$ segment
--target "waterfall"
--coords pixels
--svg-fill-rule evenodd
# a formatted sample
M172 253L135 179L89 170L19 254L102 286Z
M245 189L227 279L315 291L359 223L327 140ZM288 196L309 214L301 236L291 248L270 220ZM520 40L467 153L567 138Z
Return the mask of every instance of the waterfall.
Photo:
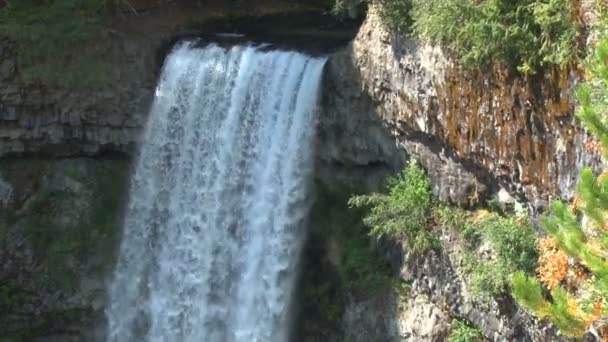
M273 51L253 46L238 46L227 49L216 45L198 48L191 43L183 43L172 51L165 62L144 135L140 153L131 182L130 196L117 264L109 291L108 317L108 341L225 342L279 342L288 340L291 300L304 233L304 223L310 203L307 187L312 169L312 142L321 74L325 60L287 51Z

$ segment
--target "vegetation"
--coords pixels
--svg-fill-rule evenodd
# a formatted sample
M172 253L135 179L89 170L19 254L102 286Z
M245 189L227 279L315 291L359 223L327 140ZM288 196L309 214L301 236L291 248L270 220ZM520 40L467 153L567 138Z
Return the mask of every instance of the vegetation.
M5 7L0 9L0 32L15 42L17 46L17 55L22 77L27 81L39 80L48 82L52 81L57 83L82 85L102 81L106 73L105 64L99 57L94 54L94 49L90 46L84 48L86 41L99 34L104 26L106 15L110 7L119 3L115 0L53 0L49 1L27 0L7 1ZM78 47L77 51L73 50Z
M374 245L374 241L370 238L369 228L363 223L365 213L365 209L348 207L349 191L331 190L319 185L318 199L313 210L313 220L315 227L315 231L322 231L325 236L338 242L339 246L336 246L339 256L340 267L338 272L343 283L350 289L368 291L386 287L392 284L393 277L388 263L377 251Z
M473 294L485 301L507 294L510 287L510 275L519 271L532 275L536 266L535 232L525 218L513 216L503 216L485 211L480 211L470 217L468 222L464 227L463 234L471 249L478 249L483 242L488 243L491 248L492 256L487 258L479 258L478 254L468 253L464 259L464 270L469 276L468 283Z
M452 321L453 326L451 332L448 338L448 342L480 342L485 340L480 330L469 323L461 320Z
M401 0L382 0L381 12L386 21L397 31L403 33L414 33L420 38L444 45L455 52L465 66L481 66L496 63L504 63L518 67L520 71L527 73L547 65L565 65L576 61L579 56L579 50L577 41L578 29L569 0Z
M538 278L530 277L518 272L513 277L513 295L521 305L542 318L548 319L556 325L564 335L578 337L590 331L600 339L608 340L608 179L606 170L596 178L591 169L587 168L581 174L577 189L577 196L571 205L558 201L554 203L544 221L544 226L548 234L547 238L538 242L540 254L538 272ZM578 116L589 131L596 139L598 143L587 146L602 152L604 157L608 157L608 117L606 113L608 102L608 39L604 39L597 46L595 53L590 58L589 69L589 78L584 86L580 87L577 96L579 103Z
M507 268L522 270L529 273L533 272L536 266L536 260L537 254L535 248L535 241L536 235L532 227L525 217L509 216L503 216L493 213L482 211L480 216L479 212L471 224L465 228L471 234L471 229L482 236L484 240L490 243L496 255L497 259L502 261Z
M85 178L76 168L66 170L66 175L83 185L84 190L79 195L88 199L89 206L80 212L73 222L65 222L66 212L78 196L68 190L39 190L33 195L24 208L11 218L12 223L22 227L28 240L33 246L37 259L44 262L49 278L55 285L69 289L76 285L76 276L73 262L84 256L96 253L106 261L103 265L91 265L96 267L100 267L99 271L107 271L106 267L111 265L113 247L116 243L116 237L120 223L120 212L123 202L124 191L128 177L128 164L122 160L109 160L98 166L93 175L89 175ZM37 177L41 177L41 172L47 166L32 166L41 170L36 174L31 174L25 179L18 179L23 174L22 165L28 165L26 161L4 161L1 166L2 176L12 180L16 183L27 182L36 182ZM46 164L45 162L30 161L31 164L37 163Z
M319 340L327 339L327 332L338 329L347 299L354 295L360 298L366 298L392 287L396 281L389 264L379 252L369 234L369 228L361 223L365 210L348 208L348 200L352 192L345 186L335 185L331 188L319 183L316 186L316 200L311 212L310 232L309 241L306 246L301 285L303 290L303 297L301 306L305 336L318 336ZM407 289L402 283L400 289L401 294Z
M349 205L354 208L366 208L370 209L362 221L370 228L370 235L378 239L388 236L404 241L412 251L419 253L438 246L438 241L435 235L430 231L432 220L433 198L429 180L424 171L413 159L401 174L388 180L388 194L377 193L369 195L354 196L349 201Z
M6 284L0 286L0 309L8 311L9 309L13 309L17 307L26 301L28 294L21 289L17 287Z
M535 247L536 233L526 218L513 215L505 216L483 210L472 213L440 204L433 200L429 179L423 170L415 161L411 161L402 173L389 180L387 193L356 196L352 197L349 202L352 207L366 209L362 222L369 228L369 235L377 239L387 236L402 242L413 252L420 253L439 247L438 231L444 229L461 229L470 250L478 250L484 242L491 248L491 256L482 259L475 253L468 253L464 259L464 270L468 274L470 290L481 299L486 300L507 294L510 286L510 274L520 271L533 275L536 265L537 253Z

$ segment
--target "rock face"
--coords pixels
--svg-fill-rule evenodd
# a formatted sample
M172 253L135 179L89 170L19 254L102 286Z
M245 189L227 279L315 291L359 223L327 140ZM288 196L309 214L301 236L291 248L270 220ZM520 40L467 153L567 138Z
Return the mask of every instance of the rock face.
M113 262L121 220L121 213L126 196L129 165L125 158L69 159L20 158L0 161L0 271L0 339L32 341L37 338L46 340L69 341L100 341L104 333L105 284L109 277Z
M0 247L0 338L29 335L62 341L99 339L102 333L93 328L103 314L106 267L111 261L105 239L118 227L119 211L100 216L97 206L106 207L121 197L107 199L103 194L122 194L110 191L103 174L115 175L116 170L127 170L125 159L117 166L104 152L132 153L136 147L154 91L158 71L167 48L179 37L201 32L186 25L201 12L184 9L161 10L135 18L119 30L109 32L97 43L111 67L108 84L76 89L23 83L20 77L13 43L0 39ZM583 150L588 138L574 121L572 95L578 75L572 70L551 70L526 78L502 66L482 71L463 70L439 48L394 35L381 22L373 5L354 42L332 55L326 66L317 140L317 177L330 184L347 183L365 191L378 189L388 175L398 172L410 156L419 159L431 175L433 190L440 199L466 205L477 205L493 194L512 201L511 195L530 202L533 207L541 207L553 196L570 197L577 174L584 165L598 163L598 157ZM326 316L332 317L331 333L313 341L445 341L453 317L465 318L479 327L486 336L498 341L541 340L550 333L513 308L512 303L492 303L488 308L471 299L460 276L458 242L448 232L442 232L443 245L449 247L443 255L431 254L422 257L410 255L391 245L388 256L403 279L411 283L407 296L390 291L366 297L341 293L342 312L336 316L333 303L323 303ZM320 259L333 260L332 254L314 250ZM31 238L38 235L51 238L51 245ZM336 273L330 264L321 279ZM96 220L107 223L102 228L91 223ZM322 286L317 290L334 295ZM109 233L99 237L90 232ZM100 198L110 202L95 202Z
M173 45L182 38L199 39L201 43L214 42L228 45L238 43L271 42L278 48L296 48L312 53L326 53L346 44L353 38L359 25L359 20L338 21L330 15L321 13L314 5L298 3L289 0L268 2L261 0L252 2L227 3L222 1L209 2L174 1L155 7L152 1L140 1L142 8L137 8L139 15L118 21L87 47L98 51L98 57L105 63L94 66L102 69L105 74L101 81L84 85L28 83L24 80L18 67L15 44L0 36L0 157L8 155L39 154L57 156L71 156L96 155L105 152L132 152L136 146L153 97L158 75L165 56ZM244 38L231 38L215 34L224 32L245 34ZM81 70L66 70L66 76L79 78ZM70 57L77 58L78 50ZM69 71L77 74L68 76Z
M125 152L133 149L145 120L145 115L151 99L156 80L155 72L154 48L162 38L158 36L142 40L132 39L118 36L102 42L107 45L107 57L117 67L107 70L111 73L112 85L89 88L75 88L53 87L23 83L15 71L0 74L3 85L0 91L0 156L11 154L36 153L59 156L91 155L105 151L118 151ZM0 53L2 60L15 61L14 48L6 41L0 41ZM150 46L152 53L145 53Z
M212 41L222 44L242 43L268 37L278 48L297 47L312 53L326 52L344 45L353 38L360 23L355 20L341 22L304 2L263 0L252 2L209 1L204 3L188 1L138 1L145 7L137 8L139 15L118 23L91 44L110 67L102 70L107 73L103 82L84 86L32 83L25 81L18 64L15 44L0 36L0 180L0 340L35 341L103 341L106 288L113 262L121 220L121 204L127 192L128 165L138 143L154 93L159 70L165 56L174 43L182 38L199 39L202 44ZM210 37L213 32L239 32L248 34L245 38ZM161 3L163 7L151 8L152 3Z
M380 184L378 180L400 168L404 160L412 156L421 161L430 174L434 193L442 200L465 205L480 204L490 196L512 203L522 199L533 209L542 209L550 199L571 197L579 173L583 166L599 166L600 157L584 148L589 139L575 120L573 94L579 76L574 69L549 69L527 78L504 66L496 66L487 70L465 70L439 48L396 35L383 25L373 5L356 38L348 48L332 55L326 67L323 107L319 128L319 150L320 176L332 182L331 176L368 190ZM345 304L340 326L344 339L352 341L444 341L454 318L465 319L479 328L492 341L560 341L552 329L537 322L521 310L508 297L485 305L472 297L463 278L461 242L451 232L441 232L443 253L418 256L404 252L397 246L388 257L398 268L402 279L412 283L406 298L391 292L365 299L351 294Z
M475 280L470 259L492 262L496 256L489 245L481 244L474 246L466 242L463 233L465 222L450 219L449 223L436 225L432 234L438 238L439 248L420 253L408 252L407 244L386 238L379 241L369 237L369 230L361 225L362 212L348 207L349 190L332 184L325 184L320 180L317 187L317 201L312 210L310 240L307 246L302 271L300 313L295 341L344 341L359 342L376 341L391 342L414 341L446 341L457 321L468 322L490 341L563 341L550 326L538 322L517 306L509 296L491 297L475 288Z
M376 8L372 6L358 35L349 48L331 57L325 76L332 89L325 92L324 115L334 118L342 136L354 138L349 153L333 156L346 161L366 162L364 155L382 160L395 159L386 155L392 145L422 161L431 176L435 193L442 199L464 204L477 204L489 193L495 193L501 188L538 206L553 196L570 197L579 172L583 165L597 164L598 156L585 152L584 147L588 138L577 124L574 116L573 91L578 76L574 70L549 70L526 78L504 66L497 66L487 70L464 70L438 48L395 35L382 24ZM364 129L359 124L373 127L369 136L382 131L382 141L391 141L383 148L373 148L376 138L360 134ZM370 146L361 146L360 139L372 142ZM349 143L345 140L335 142L340 145Z

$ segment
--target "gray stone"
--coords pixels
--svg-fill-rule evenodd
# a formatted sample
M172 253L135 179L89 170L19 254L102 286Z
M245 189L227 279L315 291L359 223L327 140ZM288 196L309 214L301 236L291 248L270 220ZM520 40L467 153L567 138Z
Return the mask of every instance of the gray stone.
M0 80L3 81L8 81L12 79L15 75L16 71L16 61L12 58L6 58L0 62Z
M1 207L5 207L11 202L13 195L13 190L11 185L2 179L0 174L0 209Z
M553 78L546 76L540 94L529 95L527 80L498 67L485 73L465 70L438 47L418 42L392 32L381 22L377 5L371 5L368 15L356 38L348 48L331 56L325 71L323 109L320 121L320 144L323 148L320 158L339 172L338 166L355 166L363 169L375 161L386 173L408 157L419 159L431 176L434 193L442 200L467 205L483 203L501 188L533 205L554 196L571 197L578 174L584 165L599 165L600 156L586 152L583 145L589 138L574 119L573 92L577 82L576 73L563 70L564 74ZM515 97L534 103L532 111L514 101Z

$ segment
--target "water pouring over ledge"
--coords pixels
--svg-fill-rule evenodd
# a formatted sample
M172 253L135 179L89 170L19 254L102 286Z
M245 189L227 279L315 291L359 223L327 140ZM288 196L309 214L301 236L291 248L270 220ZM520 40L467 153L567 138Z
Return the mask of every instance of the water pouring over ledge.
M292 295L304 234L304 223L310 204L308 185L313 166L312 144L321 75L325 60L287 51L268 51L252 46L220 47L214 44L199 49L190 43L183 43L174 49L165 62L144 135L139 158L133 176L119 257L111 286L108 310L108 341L282 342L288 340Z

